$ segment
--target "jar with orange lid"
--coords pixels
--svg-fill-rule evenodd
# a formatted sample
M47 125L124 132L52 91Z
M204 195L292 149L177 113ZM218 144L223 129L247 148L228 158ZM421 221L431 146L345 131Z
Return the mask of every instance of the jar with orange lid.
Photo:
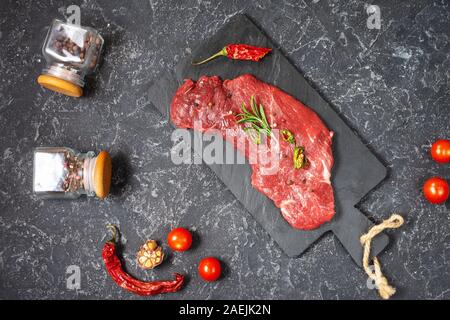
M38 83L46 88L69 96L78 97L82 96L86 76L94 73L98 65L100 54L103 47L104 41L100 34L92 28L65 23L59 20L54 20L49 30L44 43L42 51L47 64L38 78Z
M33 192L39 197L45 199L75 199L83 195L92 196L96 196L102 199L108 195L110 189L112 170L112 161L110 155L106 151L102 151L96 155L94 152L81 153L73 149L64 147L37 147L33 153Z

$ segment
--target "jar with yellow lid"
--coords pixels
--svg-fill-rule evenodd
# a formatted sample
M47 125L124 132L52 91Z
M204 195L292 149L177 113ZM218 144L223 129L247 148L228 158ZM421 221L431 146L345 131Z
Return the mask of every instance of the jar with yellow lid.
M42 51L47 64L42 73L38 78L38 83L46 88L69 96L76 97L82 96L85 82L85 77L94 73L98 65L100 54L103 48L104 40L97 31L89 27L83 27L76 25L65 23L59 20L54 20L49 30L44 43Z
M102 199L108 195L110 189L112 170L112 161L110 156L106 151L102 151L97 155L93 152L81 153L73 149L64 147L37 147L33 153L33 192L39 197L45 199L75 199L84 194L88 196L96 196Z

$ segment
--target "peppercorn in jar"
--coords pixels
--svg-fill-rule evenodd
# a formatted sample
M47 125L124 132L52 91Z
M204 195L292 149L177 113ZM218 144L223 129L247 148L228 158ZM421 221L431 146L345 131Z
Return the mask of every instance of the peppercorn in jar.
M70 96L79 97L83 94L83 87L85 83L85 77L94 73L98 65L100 54L103 47L104 40L97 31L91 28L65 23L59 20L54 20L49 30L43 46L43 54L47 64L42 73L38 78L38 83L45 88Z
M111 157L106 151L102 151L97 155L93 152L81 153L73 149L62 147L39 147L34 150L33 179L33 191L38 197L46 199L74 199L79 197L84 194L90 196L96 196L102 199L108 195L111 183L112 165Z

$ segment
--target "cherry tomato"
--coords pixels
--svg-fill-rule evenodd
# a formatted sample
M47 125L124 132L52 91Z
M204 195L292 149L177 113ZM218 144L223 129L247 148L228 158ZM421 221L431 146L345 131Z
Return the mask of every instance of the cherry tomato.
M185 251L189 249L191 247L192 243L192 236L190 232L186 229L184 228L176 228L171 231L168 235L167 240L170 247L175 251Z
M440 139L434 142L431 148L431 153L432 157L436 162L441 163L445 163L450 162L450 140Z
M441 204L445 202L449 196L449 187L448 183L443 179L438 177L429 178L425 183L423 187L423 191L426 198L429 202L436 204Z
M215 281L220 277L221 273L221 265L219 260L213 257L208 257L201 260L199 265L198 268L199 275L206 281Z

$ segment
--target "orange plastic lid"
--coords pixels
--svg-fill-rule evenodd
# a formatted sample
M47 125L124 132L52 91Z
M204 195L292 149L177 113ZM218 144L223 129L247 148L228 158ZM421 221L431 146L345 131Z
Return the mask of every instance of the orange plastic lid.
M112 172L112 161L109 153L105 151L101 151L97 157L95 165L94 174L94 189L97 196L102 199L106 197L109 193L110 189Z
M47 75L40 75L37 80L40 85L46 88L59 93L73 97L78 97L82 96L83 92L81 87L68 81L53 76Z

